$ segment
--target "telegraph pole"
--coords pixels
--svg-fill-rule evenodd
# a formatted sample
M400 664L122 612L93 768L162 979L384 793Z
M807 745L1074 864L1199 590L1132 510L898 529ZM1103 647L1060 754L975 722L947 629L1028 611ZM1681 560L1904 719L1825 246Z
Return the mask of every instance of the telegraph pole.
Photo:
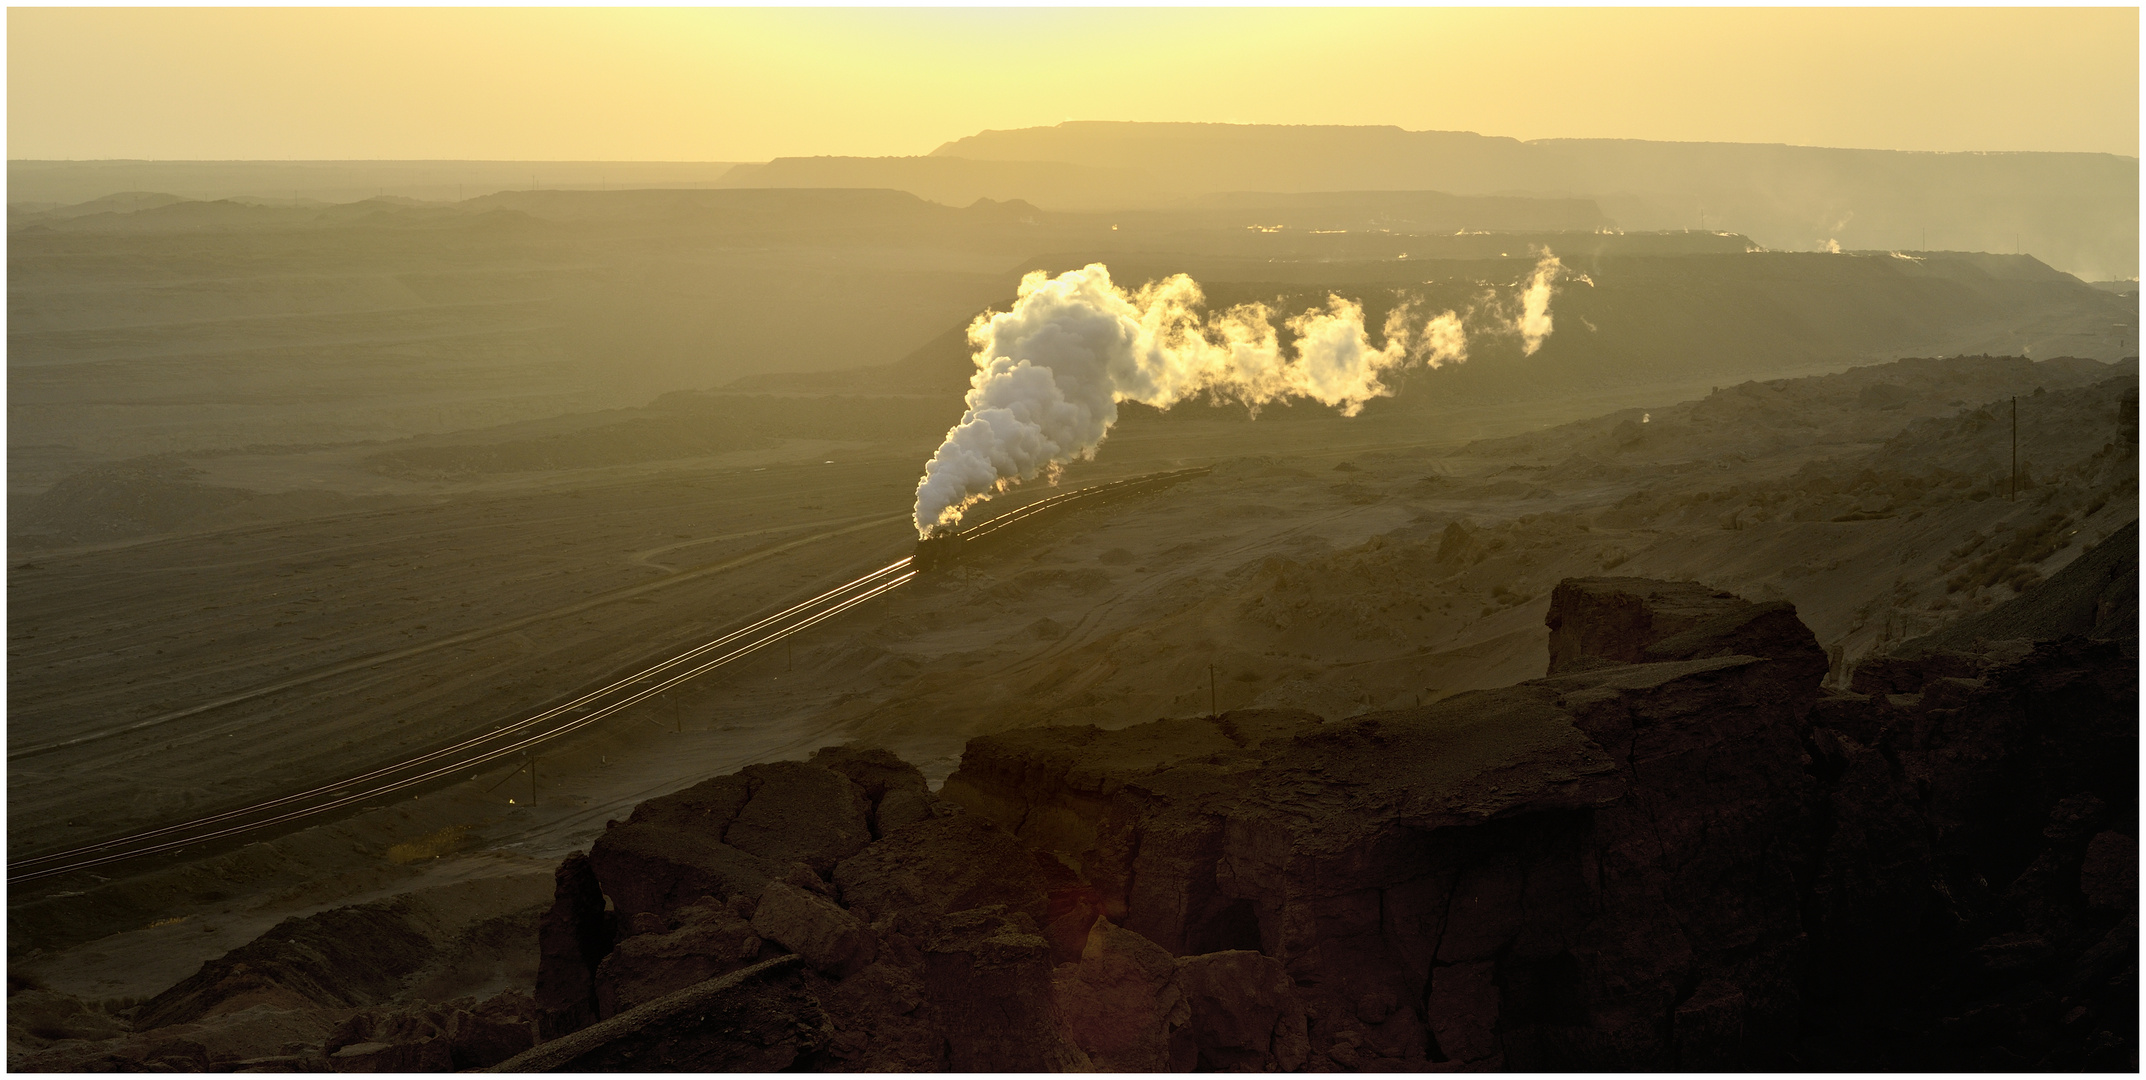
M1215 667L1211 662L1209 666L1210 680L1210 716L1219 716L1217 705L1216 681Z
M2016 502L2019 475L2018 460L2018 423L2017 396L2012 396L2011 401L2011 491L2010 500Z

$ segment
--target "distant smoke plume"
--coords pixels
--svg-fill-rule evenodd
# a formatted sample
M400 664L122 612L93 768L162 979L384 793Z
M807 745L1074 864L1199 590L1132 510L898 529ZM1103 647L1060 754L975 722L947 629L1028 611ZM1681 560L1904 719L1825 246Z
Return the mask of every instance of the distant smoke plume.
M1373 346L1360 303L1332 295L1323 309L1306 310L1282 323L1294 340L1284 347L1270 308L1256 303L1203 315L1204 295L1191 277L1176 275L1129 293L1112 282L1107 267L1098 263L1051 278L1039 270L1024 277L1011 311L982 314L968 329L978 369L966 397L967 411L926 466L918 487L914 520L920 536L957 521L967 507L1001 490L1093 455L1117 419L1117 404L1128 400L1164 409L1195 396L1240 402L1254 409L1287 398L1308 398L1355 416L1371 398L1391 395L1385 376L1416 363L1433 368L1466 360L1468 340L1462 317L1451 310L1424 317L1412 301L1395 307L1382 326L1383 345ZM1519 334L1528 355L1551 333L1550 298L1562 265L1545 251L1520 298L1519 316L1500 319L1500 332Z
M1545 251L1541 256L1522 296L1522 311L1517 323L1517 328L1522 336L1524 355L1532 355L1540 348L1542 341L1551 334L1553 326L1550 308L1553 284L1562 270L1562 264L1557 257Z

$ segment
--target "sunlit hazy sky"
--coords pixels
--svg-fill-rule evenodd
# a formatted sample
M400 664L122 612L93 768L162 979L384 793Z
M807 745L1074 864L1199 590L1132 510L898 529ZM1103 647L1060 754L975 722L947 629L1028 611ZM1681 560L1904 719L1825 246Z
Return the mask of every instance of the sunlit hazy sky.
M1744 141L1925 150L2058 150L2139 153L2138 9L1057 9L11 9L8 14L9 158L759 160L791 154L913 155L982 129L1046 125L1072 119L1378 124L1512 136Z

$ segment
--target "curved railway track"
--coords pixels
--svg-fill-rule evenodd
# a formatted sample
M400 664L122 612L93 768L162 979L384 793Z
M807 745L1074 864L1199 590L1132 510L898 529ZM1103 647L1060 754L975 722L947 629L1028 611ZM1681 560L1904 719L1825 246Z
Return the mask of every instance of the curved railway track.
M543 711L419 756L326 785L196 819L8 863L8 882L13 885L144 856L171 852L293 822L420 786L514 755L596 723L617 712L799 632L902 585L916 575L907 557L778 613Z
M1052 496L1000 514L960 533L919 545L919 554L903 558L776 613L542 711L417 756L324 785L173 824L9 862L7 881L15 885L236 838L352 807L530 751L537 746L591 726L616 713L791 636L904 585L929 567L933 554L985 538L1002 539L1012 527L1101 496L1143 493L1208 471L1187 469L1096 485ZM226 703L221 701L160 719L168 719Z

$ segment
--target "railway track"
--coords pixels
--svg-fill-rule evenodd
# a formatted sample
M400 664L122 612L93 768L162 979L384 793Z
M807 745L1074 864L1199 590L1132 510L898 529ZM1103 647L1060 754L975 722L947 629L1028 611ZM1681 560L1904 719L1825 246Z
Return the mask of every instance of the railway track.
M1208 471L1192 468L1101 484L1048 497L998 515L962 532L920 543L917 552L729 633L544 710L406 760L323 785L182 822L8 862L8 884L15 885L234 839L364 804L406 790L444 781L470 770L532 751L535 747L586 728L632 706L807 629L906 584L952 547L1004 536L1014 527L1078 503L1149 491Z
M12 885L84 870L139 857L177 851L291 823L434 782L509 757L594 724L622 710L775 643L896 588L916 576L906 557L794 606L538 713L411 759L322 786L192 820L8 863L8 882Z
M937 533L918 544L913 564L920 573L958 562L965 555L1017 536L1023 526L1071 508L1074 503L1085 506L1111 498L1147 493L1211 472L1212 466L1174 470L1095 485L1047 497L994 516L966 529Z

